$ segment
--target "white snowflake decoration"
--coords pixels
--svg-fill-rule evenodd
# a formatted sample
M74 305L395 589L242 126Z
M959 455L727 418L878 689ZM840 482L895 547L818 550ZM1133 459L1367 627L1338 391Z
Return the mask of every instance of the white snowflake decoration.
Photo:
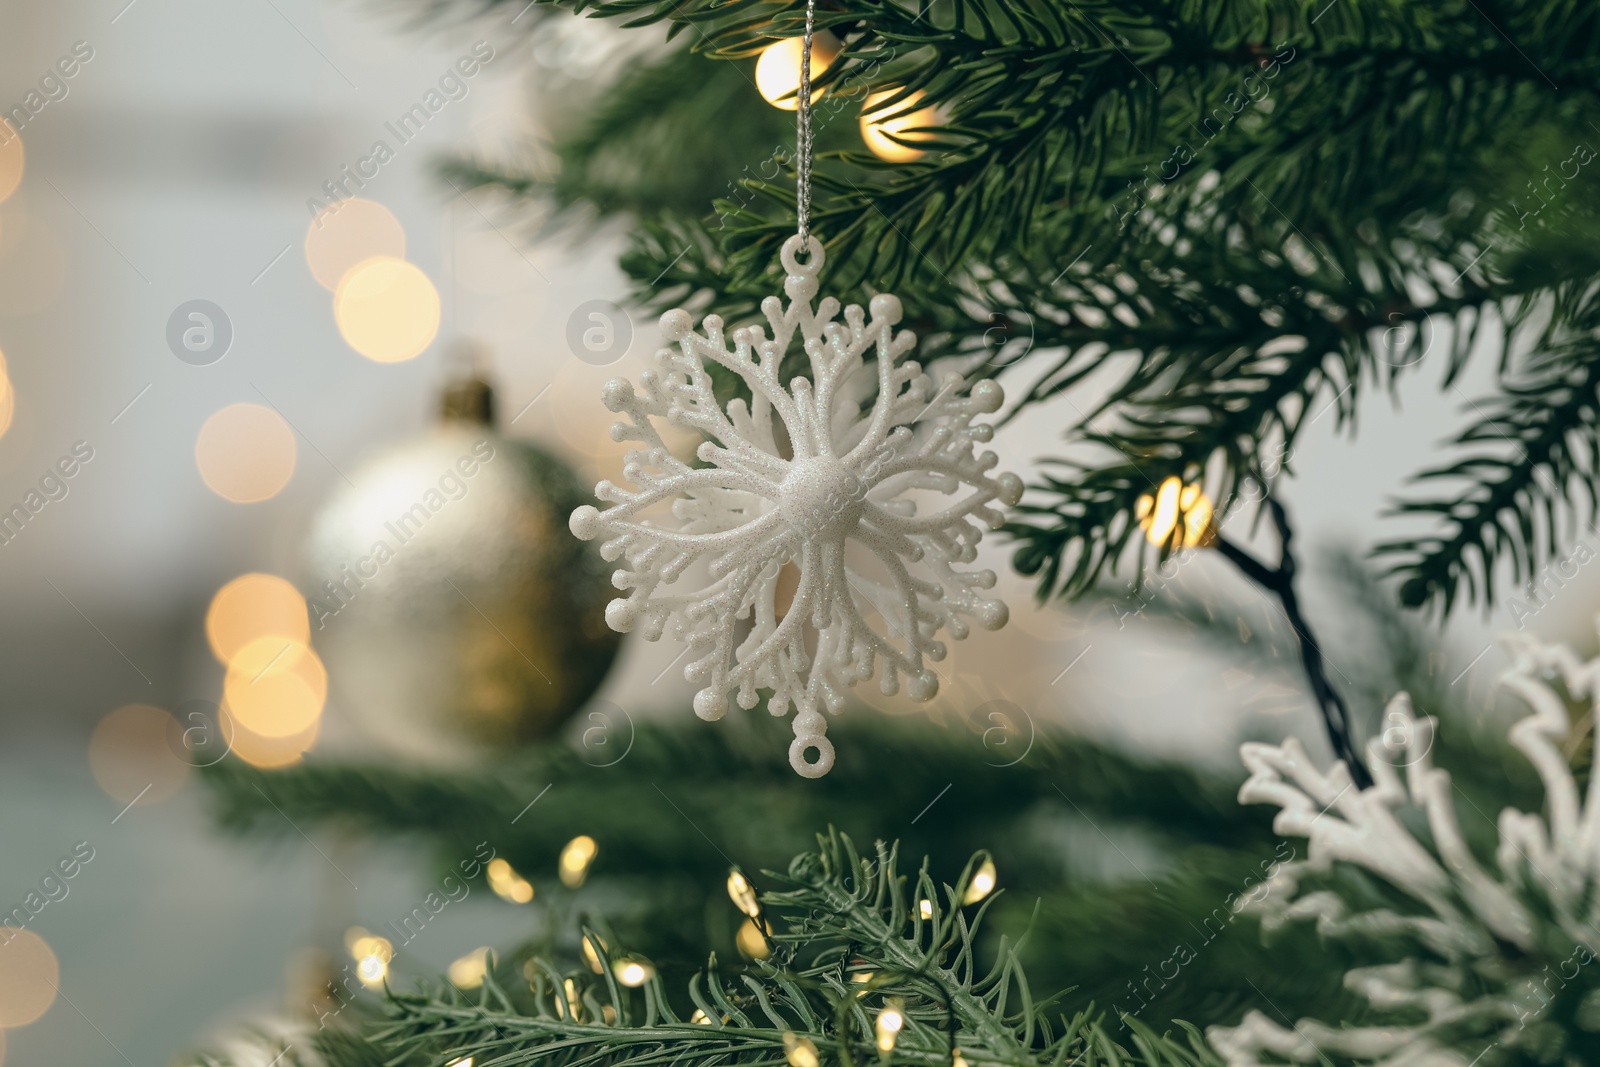
M1591 776L1586 795L1578 788L1562 746L1575 732L1564 694L1600 713L1600 659L1584 662L1570 650L1513 633L1504 639L1513 661L1500 683L1532 710L1509 729L1510 742L1532 763L1545 789L1544 815L1502 809L1494 871L1476 860L1457 821L1457 798L1449 773L1431 764L1435 720L1413 716L1409 698L1401 693L1387 708L1384 733L1366 746L1375 784L1356 790L1342 761L1322 774L1293 738L1280 746L1246 743L1240 753L1252 773L1239 794L1240 802L1276 804L1275 831L1309 839L1309 859L1280 866L1257 907L1268 930L1295 920L1314 920L1325 937L1376 936L1408 953L1404 961L1350 970L1344 982L1380 1012L1410 1015L1406 1024L1337 1027L1302 1019L1290 1030L1253 1011L1236 1027L1211 1027L1206 1035L1230 1067L1354 1061L1379 1067L1466 1067L1491 1050L1547 1050L1570 1040L1573 1019L1554 1016L1553 1004L1579 1002L1582 1029L1600 1028L1600 973L1589 966L1600 953L1600 775ZM1334 890L1300 891L1307 873L1326 873L1337 863L1357 867L1397 890L1410 905L1354 911ZM1399 816L1409 806L1425 819L1428 833L1420 840Z
M661 316L663 334L678 347L661 349L638 389L622 378L605 386L605 405L630 419L613 425L612 438L646 445L627 454L623 471L636 492L602 480L595 493L608 507L582 506L571 515L571 531L584 540L603 537L603 557L626 562L612 579L628 596L611 601L605 616L613 629L657 640L665 632L691 645L685 678L701 685L693 708L705 720L722 718L734 693L741 707L752 708L766 688L772 715L796 711L790 763L807 778L825 775L835 760L822 712L838 713L847 687L880 673L883 693L897 693L902 675L913 700L933 698L939 682L925 662L944 659L941 628L958 640L969 633L968 617L990 630L1006 624L1005 604L978 595L996 584L993 571L957 569L975 558L983 527L998 528L1003 514L993 503L1016 504L1024 486L1015 474L990 475L998 457L973 447L992 438L992 428L973 417L998 411L1004 398L999 384L983 379L966 391L960 374L947 375L937 390L917 362L903 362L917 341L912 332L892 329L902 316L900 300L889 294L872 297L869 320L855 304L842 309L833 296L812 307L824 258L821 243L810 237L802 264L798 235L781 248L788 307L775 296L761 302L773 336L757 324L725 333L721 318L707 315L700 334L681 308ZM653 421L660 419L703 435L697 469L673 457ZM738 374L753 398L718 405L707 360ZM798 330L812 372L783 386L779 368ZM798 588L785 615L778 612L780 568L798 564ZM875 370L876 398L862 413L861 394Z

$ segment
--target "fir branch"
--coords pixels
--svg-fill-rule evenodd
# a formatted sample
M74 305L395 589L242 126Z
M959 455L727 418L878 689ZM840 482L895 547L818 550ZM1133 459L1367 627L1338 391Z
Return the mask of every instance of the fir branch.
M1011 529L1022 541L1018 566L1043 577L1042 594L1083 595L1123 560L1131 528L1125 510L1166 476L1208 471L1207 490L1226 513L1242 484L1293 451L1298 433L1329 410L1348 428L1362 399L1426 354L1451 385L1504 321L1556 291L1598 278L1592 214L1579 185L1532 215L1508 193L1539 174L1529 149L1594 125L1600 18L1580 4L1506 0L1488 11L1471 4L1308 5L1290 0L1086 0L1063 7L1040 0L972 0L930 7L875 0L828 0L817 15L846 45L819 81L826 152L816 171L813 222L828 243L830 285L847 299L905 287L927 359L958 355L999 367L1023 387L1013 409L1066 400L1105 363L1131 365L1104 401L1070 428L1076 451L1042 480ZM668 28L677 51L621 76L558 144L562 167L546 180L479 163L467 178L597 215L635 214L639 235L623 261L647 306L687 305L739 322L774 285L774 249L793 229L787 133L741 161L742 123L783 123L743 83L743 64L768 41L800 33L800 6L760 0L549 0L541 6ZM1401 510L1443 528L1383 547L1400 568L1405 601L1449 607L1493 583L1491 556L1512 555L1517 580L1553 550L1550 530L1524 536L1534 511L1585 510L1582 411L1535 412L1532 389L1583 390L1582 376L1521 372L1459 443L1475 450L1465 463L1425 478L1466 477L1468 501L1414 501ZM844 145L867 94L893 94L888 111L939 104L935 149L917 163L890 167ZM1479 453L1492 431L1532 448L1526 470ZM670 166L671 147L692 148L705 167ZM996 332L1012 343L995 361Z
M1447 614L1464 585L1468 599L1494 603L1494 571L1504 560L1512 583L1532 582L1540 566L1557 555L1574 519L1592 529L1600 512L1594 484L1600 476L1600 349L1593 336L1600 323L1600 287L1585 286L1567 305L1554 310L1529 363L1502 386L1502 394L1469 405L1476 417L1453 441L1468 454L1417 476L1417 483L1467 483L1448 495L1403 501L1393 509L1395 514L1433 518L1446 527L1443 533L1386 541L1374 551L1392 560L1391 573L1402 574L1401 600L1411 606L1435 605Z
M854 110L871 90L920 91L947 109L941 153L910 166L886 167L857 152L819 173L817 220L826 222L832 272L847 286L867 277L884 286L926 283L934 274L954 274L1000 250L1026 250L1042 231L1037 212L1071 202L1081 223L1091 223L1104 203L1136 204L1131 177L1171 195L1214 170L1226 179L1215 204L1225 218L1248 197L1264 196L1307 228L1346 218L1351 204L1408 209L1461 186L1460 173L1496 131L1520 128L1545 113L1550 101L1529 87L1541 77L1502 40L1491 48L1454 23L1426 33L1408 24L1341 38L1326 27L1296 29L1289 9L1261 19L1258 5L1239 5L1203 27L1170 12L1147 10L1134 34L1146 44L1131 51L1099 28L1129 21L1092 3L1060 16L1069 29L1011 41L1016 32L968 27L890 5L828 15L859 34L819 83L835 87L819 108ZM740 284L767 267L773 247L792 229L788 188L770 189L771 179L751 179L743 207L726 233L727 269ZM799 32L792 11L740 21L736 45L697 41L698 49L724 59L744 57L771 37ZM706 115L689 93L656 98L648 114L669 125ZM1147 180L1176 144L1198 141L1203 134L1204 166L1180 163L1177 177ZM1265 92L1282 67L1283 80L1271 87L1272 113L1244 107L1251 78ZM1022 20L1026 5L1001 5L985 22ZM1464 78L1462 66L1502 53L1507 57ZM643 97L620 86L616 96L634 106ZM1373 39L1404 41L1372 52ZM1213 129L1227 132L1213 147Z
M637 723L628 756L609 768L586 749L551 743L471 775L381 764L308 764L266 772L229 759L204 772L216 795L218 823L235 834L294 835L284 816L303 828L332 825L385 834L427 833L458 847L492 832L496 846L519 870L543 872L578 825L618 855L627 855L630 878L650 879L678 873L696 875L725 861L718 847L763 864L778 863L804 846L809 826L832 823L861 836L898 834L937 856L986 846L995 850L1017 883L1037 890L1060 878L1060 862L1019 826L1013 842L995 832L988 812L1011 809L1086 815L1099 821L1139 827L1177 847L1188 841L1251 848L1268 839L1263 821L1241 821L1232 799L1234 781L1177 764L1140 759L1030 719L1013 704L986 701L970 710L971 722L947 729L921 718L892 719L861 709L832 727L849 739L828 778L796 785L781 747L772 743L785 726L765 716L707 726L697 720ZM917 819L948 785L952 791L937 818ZM991 707L1005 708L1014 723L990 718ZM891 757L898 773L887 780L880 770ZM536 795L539 805L517 818ZM1064 805L1058 785L1073 798ZM604 861L594 875L608 876Z
M1138 279L1114 265L1090 267L1041 289L1039 278L1019 270L987 290L1033 309L1028 331L1032 347L1060 345L1051 365L1035 378L1018 405L1063 399L1092 373L1105 377L1114 352L1137 350L1094 409L1081 411L1067 436L1084 448L1084 458L1050 460L1043 479L1006 530L1021 543L1014 562L1019 572L1040 576L1040 595L1081 595L1119 567L1131 540L1140 545L1134 573L1142 573L1145 552L1133 514L1136 501L1173 475L1190 482L1203 477L1221 516L1252 500L1241 494L1248 483L1268 484L1291 465L1301 432L1324 418L1348 425L1366 385L1392 384L1397 372L1429 355L1459 368L1478 336L1477 290L1441 297L1424 309L1411 302L1400 279L1371 274L1363 284L1339 277L1318 260L1301 262L1314 276L1282 277L1283 261L1272 254L1227 260L1232 279L1218 283L1187 269L1150 270ZM1415 329L1430 321L1451 322L1449 349L1429 354L1425 348L1444 328ZM1199 245L1188 254L1197 267L1222 253Z
M707 923L701 903L732 855L753 867L780 865L807 844L812 826L832 823L859 837L893 835L942 865L988 849L1015 895L1001 901L994 929L1020 933L1038 896L1064 915L1093 893L1119 894L1122 878L1156 879L1173 904L1170 925L1150 926L1150 936L1176 940L1186 928L1181 917L1211 910L1209 889L1179 881L1193 854L1244 871L1271 845L1268 826L1232 800L1237 781L1182 764L1132 759L1114 749L1059 734L1040 723L1032 750L1019 763L1032 729L1019 708L999 701L974 708L971 727L947 731L921 718L885 719L865 711L847 715L835 726L849 737L833 773L817 782L797 782L774 741L784 723L764 717L709 727L695 720L640 724L628 757L609 769L589 766L587 750L547 744L508 764L463 773L381 765L306 764L277 771L258 771L230 759L204 772L222 827L260 841L301 842L285 816L308 833L335 832L416 842L447 872L486 842L536 887L537 906L560 910L622 895L630 903L610 909L618 934L656 959L665 974L681 975L709 939L720 952L734 952L736 923ZM560 849L580 831L596 839L601 849L582 891L568 890L556 878ZM1029 967L1052 987L1073 983L1079 950L1072 940L1036 943ZM363 916L375 930L388 915ZM1017 814L997 823L994 812Z
M543 960L537 965L525 1011L491 979L474 1005L452 990L391 998L389 1022L372 1032L370 1040L390 1051L392 1063L443 1062L467 1056L483 1064L553 1067L606 1067L613 1064L738 1067L779 1067L807 1062L849 1065L876 1061L875 1017L892 1006L905 1020L893 1043L892 1061L935 1067L963 1061L976 1067L1043 1067L1047 1065L1116 1063L1201 1067L1217 1061L1191 1028L1181 1041L1133 1023L1134 1051L1118 1046L1106 1033L1091 1009L1052 1017L1031 996L1014 948L1001 943L989 968L980 967L975 942L986 905L963 905L976 857L953 885L938 886L925 863L911 888L897 870L897 848L880 843L871 859L859 855L848 838L834 832L818 838L819 851L794 858L786 873L766 876L779 888L760 895L761 919L773 928L777 955L728 975L712 964L690 987L698 1021L684 1021L658 976L634 991L623 987L607 972L562 972ZM914 901L932 901L926 914Z

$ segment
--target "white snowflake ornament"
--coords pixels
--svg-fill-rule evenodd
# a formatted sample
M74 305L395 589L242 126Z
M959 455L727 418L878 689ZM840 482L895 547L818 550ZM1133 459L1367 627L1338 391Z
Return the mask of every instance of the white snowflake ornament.
M967 389L960 374L948 374L937 388L917 362L905 361L917 338L894 328L903 315L898 298L885 294L842 310L833 296L813 306L824 256L820 241L795 235L780 250L789 304L768 296L761 305L772 335L756 324L726 333L720 316L708 315L697 333L687 312L676 308L661 316L663 334L678 347L660 349L638 388L621 378L605 385L605 404L630 420L613 424L612 438L645 444L626 455L624 473L634 491L602 480L595 494L610 507L580 506L569 525L582 540L603 537L602 555L625 562L612 581L629 595L612 601L605 614L611 628L657 641L665 631L690 645L685 678L701 685L693 706L703 720L722 718L733 694L748 709L765 688L773 715L796 711L790 763L802 776L820 777L835 761L823 712L838 713L846 688L879 674L882 693L897 693L902 676L914 701L936 695L939 679L926 665L947 653L938 631L963 639L971 621L996 630L1009 618L1003 602L982 595L997 580L990 570L961 570L974 560L984 527L996 528L1024 488L1016 474L992 474L998 457L974 448L992 438L992 428L974 417L998 411L1004 399L1000 385L985 379ZM698 468L674 458L657 431L656 418L703 435ZM752 397L718 405L708 361L737 373ZM784 386L779 369L798 331L811 371ZM798 567L798 585L786 611L780 605L780 574L787 563Z

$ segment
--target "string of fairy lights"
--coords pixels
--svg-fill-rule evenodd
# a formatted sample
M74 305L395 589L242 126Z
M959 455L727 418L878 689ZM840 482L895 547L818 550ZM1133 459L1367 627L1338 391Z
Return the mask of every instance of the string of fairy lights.
M733 868L724 885L730 901L746 921L739 938L739 950L747 959L762 960L772 956L771 926L765 916L757 890L741 870ZM640 988L656 976L656 966L637 954L616 954L600 935L586 930L579 943L583 964L597 976L609 972L623 988ZM361 983L374 990L384 987L395 952L392 942L357 925L346 931L345 943ZM581 834L564 845L556 862L559 881L570 890L582 887L600 851L594 838ZM508 903L523 905L534 900L534 886L502 858L495 858L485 869L491 890ZM874 1043L884 1056L892 1053L908 1022L902 998L886 995L874 1019ZM480 946L454 960L445 971L451 983L464 991L481 987L487 977L492 958L490 946ZM993 858L985 856L967 878L958 898L962 907L980 903L994 891L999 881ZM562 978L553 1001L558 1017L582 1024L589 1010L573 977ZM781 1036L788 1067L820 1067L821 1059L813 1041L788 1031ZM873 994L884 977L864 968L850 974L857 999ZM541 977L539 961L530 958L521 969L531 991L538 992ZM917 915L925 922L937 918L932 900L920 899ZM691 1024L709 1026L720 1024L698 1007L690 1018ZM951 1046L950 1067L969 1067L959 1048ZM605 1023L615 1023L615 1007L602 1004L600 1013ZM471 1056L451 1061L446 1067L472 1067ZM745 937L744 930L754 931L753 940Z
M926 150L907 143L932 139L934 135L925 128L940 125L941 113L937 107L917 107L927 96L919 89L898 102L889 104L899 91L891 89L868 94L859 121L860 132L866 147L875 155L888 162L905 163L916 161L926 155ZM755 73L757 90L767 103L784 110L797 110L803 46L801 38L784 38L766 46L758 58ZM837 37L826 29L814 34L811 52L811 73L814 80L837 60L843 49ZM814 105L830 91L825 87L812 89L811 100Z
M773 953L769 926L764 916L757 892L746 876L736 868L728 876L726 887L729 898L746 919L747 928L755 930L762 944L762 951L744 953L751 958L764 959ZM886 995L874 1021L874 1043L885 1058L893 1052L907 1023L903 998ZM962 907L979 903L994 891L998 883L997 869L991 857L986 855L967 879L959 897ZM786 1031L782 1037L787 1067L820 1067L821 1059L815 1043L808 1038ZM859 969L850 974L851 983L860 987L853 995L863 998L874 992L882 976L870 970ZM950 1047L950 1067L970 1067L959 1048L954 1045L955 1033L952 1025L949 1029ZM938 914L932 899L922 898L918 903L918 917L923 921L934 921ZM714 1025L715 1021L698 1008L690 1021L704 1025Z

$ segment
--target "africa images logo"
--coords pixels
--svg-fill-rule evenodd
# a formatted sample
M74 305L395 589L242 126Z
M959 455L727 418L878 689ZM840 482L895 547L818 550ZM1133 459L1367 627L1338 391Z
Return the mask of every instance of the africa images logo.
M80 440L73 444L69 455L64 455L38 479L38 488L30 488L18 503L0 510L0 545L9 545L35 517L39 515L48 504L65 499L70 491L69 483L95 455L93 447L86 441Z
M339 175L324 182L322 187L327 199L308 198L307 207L313 219L331 204L352 197L379 174L381 168L396 158L397 150L416 138L432 118L444 110L448 103L465 99L470 91L469 81L496 56L493 47L483 40L474 43L468 54L460 58L439 77L437 87L428 89L421 99L404 111L394 120L384 124L385 130L395 138L396 144L392 147L387 139L381 138L374 142L367 153L356 160L353 170L350 164L342 164Z
M64 100L70 93L69 81L81 71L82 67L95 57L95 50L87 41L79 40L72 46L70 54L61 56L52 67L46 70L38 80L38 89L29 89L20 103L10 107L0 118L0 145L7 144L44 111L50 103Z

